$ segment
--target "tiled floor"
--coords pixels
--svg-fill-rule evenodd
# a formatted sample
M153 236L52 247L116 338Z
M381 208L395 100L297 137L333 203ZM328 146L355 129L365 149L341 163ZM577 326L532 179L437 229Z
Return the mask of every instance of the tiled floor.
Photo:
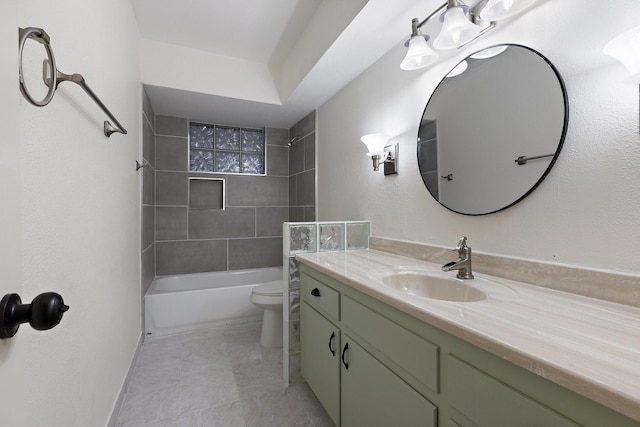
M334 426L313 394L305 384L286 388L282 378L282 349L272 350L259 346L260 322L241 325L229 326L205 331L147 340L142 348L116 423L117 427L193 427L239 427Z

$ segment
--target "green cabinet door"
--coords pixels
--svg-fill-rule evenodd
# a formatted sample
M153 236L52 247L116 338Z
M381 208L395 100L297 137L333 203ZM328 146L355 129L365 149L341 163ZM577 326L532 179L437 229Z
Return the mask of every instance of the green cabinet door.
M320 314L304 300L301 305L301 329L300 333L301 345L301 368L302 374L318 399L334 422L339 426L340 404L340 371L339 364L340 330Z
M473 421L474 425L481 427L528 427L532 426L557 427L578 427L578 424L492 377L452 355L448 355L449 369L448 381L450 394L449 401L452 407ZM465 425L463 421L459 420L460 424Z
M396 426L411 427L415 426L428 427L435 427L437 423L437 408L367 352L348 336L344 335L343 345L341 349L341 406L342 410L341 419L341 427L383 427Z

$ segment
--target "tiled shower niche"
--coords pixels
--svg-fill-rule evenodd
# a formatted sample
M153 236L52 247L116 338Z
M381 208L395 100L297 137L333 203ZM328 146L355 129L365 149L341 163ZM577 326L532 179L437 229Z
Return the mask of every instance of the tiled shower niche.
M225 178L207 178L189 177L189 194L188 207L191 209L225 210Z
M370 221L333 221L331 222L287 222L283 224L283 234L284 238L283 252L284 279L287 284L287 290L284 300L283 324L284 372L285 381L289 384L294 384L302 382L300 366L300 283L299 264L295 258L296 254L307 253L367 249L370 233Z

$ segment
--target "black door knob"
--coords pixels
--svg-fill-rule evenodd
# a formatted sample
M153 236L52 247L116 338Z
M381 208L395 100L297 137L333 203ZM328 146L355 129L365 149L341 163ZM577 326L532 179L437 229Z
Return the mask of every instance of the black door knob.
M11 338L16 334L20 324L28 322L35 330L47 330L52 328L59 324L63 315L69 308L64 302L62 296L54 292L47 292L41 294L34 298L31 304L22 304L19 294L8 294L4 296L0 302L0 339Z

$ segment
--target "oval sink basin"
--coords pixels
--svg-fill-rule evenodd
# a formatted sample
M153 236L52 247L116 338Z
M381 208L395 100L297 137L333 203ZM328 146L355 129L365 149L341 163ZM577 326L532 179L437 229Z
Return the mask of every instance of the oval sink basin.
M394 289L407 294L427 298L439 300L461 302L475 302L484 300L488 296L483 292L466 284L459 278L412 272L399 272L381 278L384 284Z

